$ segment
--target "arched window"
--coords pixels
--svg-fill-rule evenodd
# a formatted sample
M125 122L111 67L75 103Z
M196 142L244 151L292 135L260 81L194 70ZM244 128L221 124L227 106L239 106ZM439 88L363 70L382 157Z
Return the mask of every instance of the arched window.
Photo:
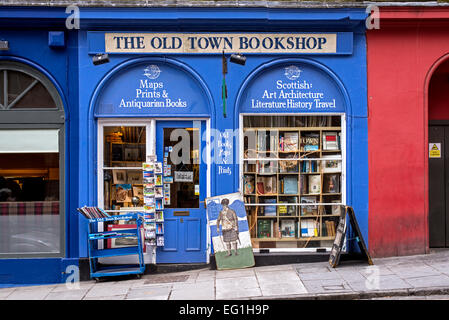
M5 257L41 256L50 257L64 255L65 240L64 227L64 154L65 118L62 100L54 84L42 73L26 64L10 61L0 61L0 258Z

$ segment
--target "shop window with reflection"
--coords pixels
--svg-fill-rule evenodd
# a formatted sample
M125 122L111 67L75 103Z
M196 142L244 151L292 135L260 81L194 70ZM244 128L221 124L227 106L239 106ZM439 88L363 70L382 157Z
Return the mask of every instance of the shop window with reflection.
M26 129L22 130L0 130L0 253L5 254L32 253L58 253L60 249L60 183L59 130L47 129Z
M119 210L126 207L143 206L143 188L142 165L146 158L146 126L104 126L103 132L104 144L103 167L104 189L104 209L110 211Z
M243 120L243 158L241 179L253 246L257 248L294 248L331 247L334 239L337 223L344 199L344 170L343 165L344 149L342 141L344 130L342 123L343 115L302 115L268 116L244 115Z

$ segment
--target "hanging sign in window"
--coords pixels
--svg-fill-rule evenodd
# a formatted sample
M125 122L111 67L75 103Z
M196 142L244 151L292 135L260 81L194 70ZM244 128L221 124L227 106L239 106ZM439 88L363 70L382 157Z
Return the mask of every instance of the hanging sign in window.
M177 182L193 182L193 171L175 171L174 174L174 181Z

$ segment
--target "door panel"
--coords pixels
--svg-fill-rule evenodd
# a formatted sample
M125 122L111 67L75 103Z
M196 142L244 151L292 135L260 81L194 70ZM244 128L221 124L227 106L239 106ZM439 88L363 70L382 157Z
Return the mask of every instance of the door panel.
M429 144L436 143L441 143L442 158L429 158L429 247L446 247L446 190L449 190L445 188L445 163L443 155L445 154L444 141L445 143L445 128L442 126L429 126Z
M178 223L177 219L164 217L164 236L165 234L164 241L164 246L162 250L165 251L169 251L174 252L178 251L179 243L179 236ZM165 211L164 214L165 216Z
M185 235L185 242L186 246L185 250L188 251L200 251L201 249L201 229L200 231L201 225L201 220L197 218L192 218L188 219L184 219L184 223L186 224L185 229L186 230Z
M164 162L164 157L170 168L173 181L170 185L170 203L164 206L165 231L164 229L165 246L157 248L156 263L203 263L207 262L206 251L206 226L207 222L205 209L203 205L206 194L206 163L202 163L201 155L206 143L201 138L205 128L205 121L156 121L156 152L158 161Z

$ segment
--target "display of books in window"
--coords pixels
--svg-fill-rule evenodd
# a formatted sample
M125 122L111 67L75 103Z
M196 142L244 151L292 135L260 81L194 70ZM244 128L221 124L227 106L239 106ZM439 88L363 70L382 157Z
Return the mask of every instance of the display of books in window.
M306 205L302 205L301 208L301 216L314 215L318 215L318 206L316 205L311 205L318 202L318 198L315 196L302 196L301 199L301 204L308 204Z
M296 237L295 222L295 220L293 219L283 219L281 220L280 221L280 233L282 238L292 238Z
M337 132L323 132L322 136L323 142L323 150L327 150L325 151L332 150L339 150L340 148L340 134Z
M248 215L253 226L251 234L259 248L302 248L314 246L328 246L335 233L333 223L338 220L338 213L341 212L343 175L344 171L341 147L341 115L322 115L318 116L304 115L299 116L287 115L271 116L243 115L243 122L243 155L242 190ZM253 157L248 157L250 149L255 153ZM310 237L319 237L310 242Z
M308 188L309 194L320 194L321 190L321 176L319 175L309 175L308 178Z
M323 193L339 193L340 191L340 174L324 174L323 177Z
M257 221L257 237L260 238L269 238L273 237L273 223L272 219L261 219Z

